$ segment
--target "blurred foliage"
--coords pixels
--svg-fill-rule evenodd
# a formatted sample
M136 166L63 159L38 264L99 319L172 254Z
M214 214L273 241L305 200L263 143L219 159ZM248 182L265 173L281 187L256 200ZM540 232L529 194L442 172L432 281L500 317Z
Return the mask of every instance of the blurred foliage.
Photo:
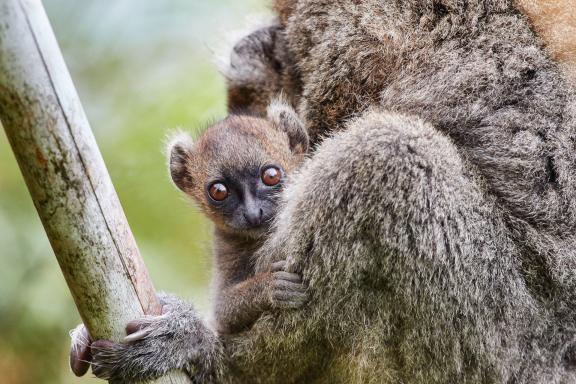
M118 0L114 2L91 1L46 0L44 4L133 231L157 289L175 292L194 301L201 309L206 310L209 279L210 224L170 184L162 151L163 141L170 128L181 127L196 130L225 113L225 97L224 80L214 65L214 47L222 46L230 30L239 29L248 22L243 15L267 12L263 1L254 0L230 1L174 0L160 1ZM67 368L68 333L80 320L4 134L0 133L0 280L0 382L7 384L97 382L93 377L78 379Z

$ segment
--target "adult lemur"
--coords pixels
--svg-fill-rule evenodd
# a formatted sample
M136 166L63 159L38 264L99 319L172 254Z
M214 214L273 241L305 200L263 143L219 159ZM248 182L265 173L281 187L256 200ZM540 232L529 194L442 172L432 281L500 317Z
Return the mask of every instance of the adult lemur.
M576 92L564 80L527 21L511 0L278 0L280 26L256 32L239 43L232 59L231 87L239 95L282 87L297 104L313 141L321 143L283 195L284 205L271 238L259 252L259 270L266 270L275 260L288 260L288 270L300 272L309 286L310 302L300 310L263 315L247 332L221 336L207 328L192 307L170 297L172 311L141 326L149 330L148 336L127 344L95 343L93 371L99 376L116 380L147 379L173 368L185 368L197 382L343 383L374 382L401 383L576 383L576 147Z

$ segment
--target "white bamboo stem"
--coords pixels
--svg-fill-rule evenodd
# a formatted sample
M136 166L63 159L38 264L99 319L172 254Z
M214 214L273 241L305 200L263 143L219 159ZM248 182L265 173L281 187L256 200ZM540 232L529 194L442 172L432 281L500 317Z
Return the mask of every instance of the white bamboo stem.
M0 0L0 118L42 222L83 321L94 339L121 340L125 334L124 326L127 322L144 314L158 314L159 307L153 287L120 204L42 5L39 0ZM180 371L155 381L159 383L191 383L189 379Z

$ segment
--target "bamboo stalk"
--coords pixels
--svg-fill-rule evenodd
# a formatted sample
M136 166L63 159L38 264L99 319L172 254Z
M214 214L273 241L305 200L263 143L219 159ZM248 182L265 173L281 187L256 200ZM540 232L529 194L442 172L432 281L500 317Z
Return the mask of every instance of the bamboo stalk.
M111 181L40 0L0 0L0 119L60 266L84 323L93 339L121 340L125 334L125 323L146 314L158 314L160 309L153 287ZM188 383L192 382L181 372L175 372L154 382L161 383Z

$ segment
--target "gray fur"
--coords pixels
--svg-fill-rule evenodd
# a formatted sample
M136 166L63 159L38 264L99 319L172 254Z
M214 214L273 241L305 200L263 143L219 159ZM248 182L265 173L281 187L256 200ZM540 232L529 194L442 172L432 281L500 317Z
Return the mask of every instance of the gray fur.
M248 332L220 336L212 346L220 352L205 355L196 372L208 374L203 367L215 367L216 381L227 383L576 383L576 241L574 232L576 215L576 91L561 79L558 67L548 57L527 22L509 0L429 1L286 0L278 2L285 42L303 88L293 95L316 143L329 133L283 195L284 205L270 239L259 252L258 270L265 270L275 260L287 260L289 271L301 273L309 286L310 302L300 310L266 314ZM142 347L137 343L121 351L121 358L131 363ZM159 354L143 365L164 364ZM158 348L173 348L158 338ZM124 371L128 378L135 370Z
M267 117L272 123L276 127L287 134L291 151L296 154L307 154L309 143L309 137L302 121L295 111L289 105L283 96L282 96L272 100L272 101L267 108Z
M101 345L93 343L91 347L92 361L92 371L96 376L107 380L113 383L123 383L127 381L143 381L151 377L158 377L177 367L182 369L195 378L197 382L212 382L215 378L214 374L219 370L211 364L223 360L218 356L221 352L220 343L215 333L203 325L194 307L171 295L161 294L159 297L163 305L168 306L168 311L161 316L139 319L140 326L146 329L146 333L136 340L136 344L129 342L118 344L107 342ZM159 348L160 345L171 346L168 348ZM137 344L137 348L132 347Z
M285 92L293 106L295 101L294 97L299 93L301 84L295 73L296 69L292 62L292 58L285 45L283 28L276 23L268 27L262 28L245 37L234 46L230 55L230 62L224 73L227 79L228 101L228 111L234 113L246 111L264 116L271 100L281 92Z

